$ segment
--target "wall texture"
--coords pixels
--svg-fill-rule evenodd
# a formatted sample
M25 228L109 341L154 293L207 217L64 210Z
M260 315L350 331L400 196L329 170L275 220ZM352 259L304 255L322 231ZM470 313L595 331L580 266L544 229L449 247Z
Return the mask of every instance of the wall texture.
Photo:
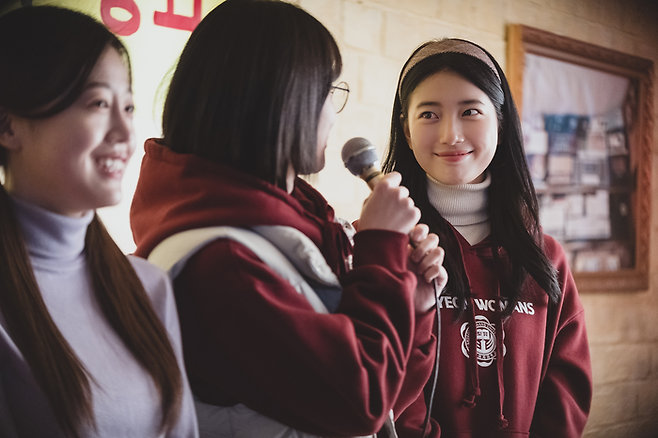
M658 69L658 4L649 0L399 0L298 0L300 4L329 28L339 42L345 65L342 78L350 84L352 90L346 109L340 114L329 144L326 169L311 180L344 218L355 219L368 190L364 183L350 176L340 161L340 149L346 140L357 135L368 138L383 152L387 141L392 103L398 74L408 55L421 43L429 39L451 36L470 39L482 45L494 55L502 66L506 66L506 24L519 23L652 60ZM594 378L594 399L585 437L608 438L654 438L658 436L658 253L651 251L650 290L638 292L593 293L581 295L586 309ZM651 247L658 248L658 196L654 196ZM658 123L655 123L653 193L658 193L658 169L657 165ZM658 109L658 86L654 86L654 107Z

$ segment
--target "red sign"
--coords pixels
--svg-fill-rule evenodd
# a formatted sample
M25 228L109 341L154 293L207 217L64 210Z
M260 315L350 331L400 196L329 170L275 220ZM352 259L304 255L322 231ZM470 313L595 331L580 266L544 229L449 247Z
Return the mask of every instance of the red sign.
M141 20L141 14L139 9L134 0L101 0L100 6L101 18L104 24L113 32L121 36L129 36L135 33L139 29ZM174 0L167 0L167 9L165 12L159 11L154 11L153 19L154 25L192 32L200 22L202 13L201 6L202 0L194 0L192 16L179 15L174 13ZM130 18L125 21L119 20L113 17L110 12L114 8L119 8L124 10L130 14Z

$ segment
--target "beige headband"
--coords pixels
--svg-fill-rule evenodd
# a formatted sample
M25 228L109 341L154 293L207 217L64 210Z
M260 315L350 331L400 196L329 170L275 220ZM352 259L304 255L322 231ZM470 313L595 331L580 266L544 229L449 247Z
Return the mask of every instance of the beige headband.
M500 82L500 76L494 64L489 56L481 48L474 44L465 40L457 39L443 39L434 41L428 43L414 55L408 62L403 70L398 88L398 94L400 91L401 85L408 72L421 61L431 56L442 53L460 53L472 56L484 62L495 74Z

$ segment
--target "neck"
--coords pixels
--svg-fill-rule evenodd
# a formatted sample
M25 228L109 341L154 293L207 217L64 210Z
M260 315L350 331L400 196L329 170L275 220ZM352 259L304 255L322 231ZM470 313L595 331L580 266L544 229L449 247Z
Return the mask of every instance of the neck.
M287 170L286 181L286 191L290 194L291 194L294 188L295 180L297 175L296 174L294 169L292 165L292 163L290 163Z
M428 198L433 207L472 245L478 243L489 235L490 227L488 212L488 191L491 181L491 176L487 173L486 178L480 183L457 185L452 186L443 184L428 175Z

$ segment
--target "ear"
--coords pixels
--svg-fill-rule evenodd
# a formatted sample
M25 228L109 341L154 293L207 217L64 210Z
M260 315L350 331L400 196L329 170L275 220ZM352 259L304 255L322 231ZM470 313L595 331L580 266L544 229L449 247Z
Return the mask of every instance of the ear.
M0 145L9 150L18 150L20 147L20 139L16 134L12 126L14 120L12 115L0 107Z
M402 113L400 116L400 121L402 125L407 143L409 147L409 148L413 150L411 139L410 130L408 125L408 121L404 116Z

